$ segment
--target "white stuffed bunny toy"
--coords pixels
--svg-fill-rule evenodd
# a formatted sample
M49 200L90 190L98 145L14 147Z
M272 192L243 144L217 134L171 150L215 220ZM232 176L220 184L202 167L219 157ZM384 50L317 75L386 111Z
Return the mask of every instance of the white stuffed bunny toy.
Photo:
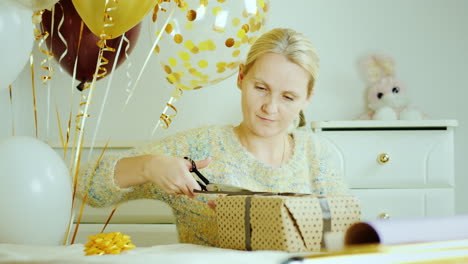
M359 119L388 120L418 120L423 119L423 114L409 106L409 99L406 92L406 86L399 80L395 76L395 65L393 60L389 57L381 55L373 55L363 59L363 66L368 86L367 94L368 112L362 115Z

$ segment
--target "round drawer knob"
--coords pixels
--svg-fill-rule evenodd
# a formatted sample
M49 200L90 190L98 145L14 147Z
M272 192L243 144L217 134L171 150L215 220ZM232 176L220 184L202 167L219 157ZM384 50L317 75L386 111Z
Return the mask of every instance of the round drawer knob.
M379 214L378 217L380 219L389 219L390 217L390 215L389 214L384 212L384 213Z
M383 153L379 155L377 160L379 160L377 161L381 164L385 164L389 162L390 161L390 157L387 153Z

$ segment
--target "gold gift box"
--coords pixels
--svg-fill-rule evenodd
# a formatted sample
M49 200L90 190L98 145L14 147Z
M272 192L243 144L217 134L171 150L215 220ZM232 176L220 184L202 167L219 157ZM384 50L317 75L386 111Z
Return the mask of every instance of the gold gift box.
M220 247L241 250L278 250L292 252L302 252L319 251L323 245L323 232L343 232L352 224L360 220L360 207L359 202L354 196L339 196L319 197L311 195L285 194L262 194L260 195L240 195L220 197L216 201L216 211L218 227L219 243Z

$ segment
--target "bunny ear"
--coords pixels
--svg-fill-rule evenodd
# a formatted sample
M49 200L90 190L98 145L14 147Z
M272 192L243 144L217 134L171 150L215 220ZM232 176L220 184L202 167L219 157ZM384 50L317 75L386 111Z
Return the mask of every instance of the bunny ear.
M385 77L394 76L394 62L392 58L387 56L381 55L372 55L364 58L362 61L363 70L366 78L369 83L373 83Z

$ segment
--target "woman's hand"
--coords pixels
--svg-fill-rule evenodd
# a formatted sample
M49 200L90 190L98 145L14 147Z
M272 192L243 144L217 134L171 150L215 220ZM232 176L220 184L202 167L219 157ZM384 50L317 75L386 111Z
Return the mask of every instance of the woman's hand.
M147 181L155 183L160 189L170 195L177 194L184 194L190 197L194 197L194 190L200 190L200 187L190 172L192 165L189 161L183 158L159 155L153 155L146 164L144 170L144 174ZM197 169L205 168L211 161L211 157L200 161L195 161Z
M161 190L170 195L179 194L184 194L193 197L194 195L193 189L199 190L200 187L189 171L193 165L189 161L182 158L160 155L144 155L134 157L124 158L118 161L115 167L114 175L116 184L122 188L138 185L150 182L156 184ZM206 167L211 161L211 157L200 161L195 161L197 168L201 169Z

